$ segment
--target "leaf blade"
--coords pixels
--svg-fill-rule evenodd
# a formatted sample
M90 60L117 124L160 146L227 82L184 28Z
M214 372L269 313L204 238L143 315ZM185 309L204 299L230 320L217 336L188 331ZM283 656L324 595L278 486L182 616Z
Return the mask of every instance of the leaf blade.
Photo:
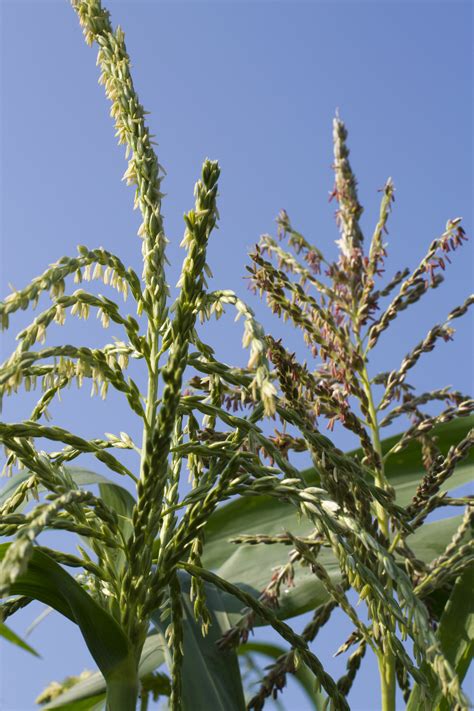
M411 500L424 473L421 460L421 447L417 441L411 441L401 452L391 455L385 462L385 475L395 490L397 503L402 506L406 506ZM474 416L458 418L447 423L433 428L430 434L437 438L437 445L443 454L446 454L450 447L463 439L474 426ZM443 484L441 491L451 490L470 482L474 473L474 450L471 449L467 457L458 464L453 475ZM385 456L401 438L401 433L384 439L381 444L383 453ZM302 474L306 481L313 483L318 481L317 475L313 467L303 471ZM362 449L355 449L346 454L361 459L363 455Z
M232 510L227 510L226 526L221 519L219 528L211 529L213 537L221 535L220 543L212 540L212 556L206 557L206 545L204 549L203 565L209 569L214 569L218 575L241 587L257 597L270 580L272 568L285 564L291 548L282 544L264 545L233 545L227 541L231 534L256 532L272 535L289 530L298 535L307 535L314 529L308 520L297 521L295 510L290 505L278 505L279 516L264 520L265 506L252 508L250 512L244 510L248 500L231 502ZM328 601L329 597L325 587L307 567L298 567L296 571L295 586L284 591L276 614L281 619L287 619L311 610ZM462 515L427 524L407 539L417 557L428 563L442 553L461 521ZM320 551L318 559L328 572L334 583L340 582L340 569L334 554L329 549L325 548ZM240 604L234 601L234 606L229 605L228 611L231 618L237 617ZM238 519L241 514L243 519L241 528ZM272 499L264 504L274 504Z
M245 702L237 657L235 650L220 651L216 643L231 625L226 610L226 601L213 586L205 585L207 604L211 619L211 623L207 637L202 636L200 626L194 618L193 607L189 593L190 585L189 576L180 570L179 577L182 590L184 644L182 702L183 711L208 708L214 711L245 711ZM161 620L158 613L153 613L152 618L153 624L163 635L167 623Z
M125 488L109 479L105 476L84 468L71 466L66 466L65 469L72 477L76 484L80 487L97 484L105 488L114 487L121 490L121 494L122 498L126 499L127 495L134 499L131 495ZM0 508L4 505L7 500L12 496L19 485L25 481L31 476L31 472L27 470L22 470L9 477L6 483L0 490ZM16 511L20 511L27 505L24 502ZM39 484L38 491L41 492L46 490Z
M107 680L116 674L118 669L128 666L132 660L132 652L130 643L121 628L111 615L88 595L86 591L60 566L45 553L35 548L25 572L20 575L10 587L9 594L25 595L49 605L78 625L90 652ZM0 544L0 562L4 557L11 543Z
M218 508L206 523L203 565L235 584L240 585L257 596L270 579L271 569L286 563L289 548L279 544L269 545L234 545L228 540L243 534L258 534L277 535L289 530L295 535L307 536L314 528L306 518L299 520L296 510L290 505L269 497L260 496L236 499ZM419 443L411 443L400 455L388 461L387 476L397 492L397 502L403 505L410 501L424 473L422 466ZM328 595L323 585L317 581L308 569L302 568L297 571L296 587L289 590L282 598L278 616L284 619L303 613L327 601ZM430 524L426 524L409 540L417 556L428 562L443 552L460 520L459 516ZM474 416L458 419L434 429L441 450L446 453L450 446L458 443L469 431L474 423ZM474 450L470 456L458 465L453 475L445 485L445 489L456 487L468 481L474 470ZM339 581L339 568L333 554L323 548L319 559L328 570L335 583ZM399 440L400 434L382 441L383 450L387 452ZM312 483L318 482L314 468L302 473ZM354 456L362 454L359 449L349 453ZM234 614L235 610L229 608L229 614Z
M11 643L19 647L33 655L37 657L41 657L40 656L37 651L33 648L10 628L5 624L0 622L0 636L7 640Z
M102 694L105 700L106 683L104 678L99 670L87 678L79 682L44 707L44 711L48 711L54 709L71 709L71 711L75 711L75 707L71 705L82 700L97 698ZM148 635L143 648L138 671L139 678L143 677L159 668L165 662L164 643L161 634L155 633Z
M441 618L437 633L441 648L445 657L455 670L461 683L463 681L474 655L474 598L472 594L474 578L474 566L470 566L457 580ZM441 697L436 676L427 667L423 671L428 675L430 691L430 703L433 711L449 711L447 701ZM424 706L419 686L415 684L407 704L406 711L417 711Z

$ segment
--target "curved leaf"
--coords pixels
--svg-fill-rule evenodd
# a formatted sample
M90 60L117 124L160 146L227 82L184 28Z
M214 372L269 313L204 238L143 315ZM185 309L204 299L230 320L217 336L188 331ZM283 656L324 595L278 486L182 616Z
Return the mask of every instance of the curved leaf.
M418 442L412 441L405 449L398 453L390 456L386 461L385 469L387 477L396 491L397 503L403 506L407 505L413 496L424 472L421 465L421 448ZM437 437L437 445L443 454L447 453L450 447L460 442L474 426L474 416L458 418L446 424L438 426L431 431ZM442 491L452 490L467 483L471 482L474 474L474 449L471 449L467 457L458 464L453 474L442 487ZM383 452L388 452L400 438L400 435L383 440L382 444Z
M278 506L279 516L274 516L273 501L263 503L268 504L272 515L265 518L266 509L260 499L242 499L231 503L233 515L228 515L225 522L221 521L220 530L212 529L207 541L211 550L211 556L206 553L207 545L204 549L203 566L216 570L218 575L243 588L257 596L270 580L273 568L287 563L291 547L280 544L266 545L234 545L228 541L233 536L243 533L263 533L271 535L279 534L289 529L296 535L308 535L313 529L310 521L297 521L294 507L282 504ZM307 567L296 567L295 586L284 591L276 614L281 619L285 619L314 609L328 600L328 594L325 587ZM461 521L463 516L458 516L425 525L407 539L417 557L427 562L441 554ZM340 581L340 571L338 563L332 551L324 547L317 556L335 583ZM249 511L244 507L253 503ZM232 610L236 613L237 602Z
M97 473L87 469L72 466L68 466L64 468L70 474L77 485L81 487L94 484L98 484L106 490L114 487L114 490L119 490L119 496L124 501L134 500L131 494L123 487L113 482L103 475ZM30 470L21 470L7 479L6 483L0 490L0 507L11 497L19 485L31 476ZM26 506L26 502L16 510L20 511ZM37 491L44 491L44 487L40 485Z
M91 597L87 593L63 568L42 551L34 549L26 571L10 586L10 595L25 595L49 605L78 625L91 654L106 679L112 678L129 668L133 661L132 648L126 636L114 618ZM10 544L0 544L0 562L4 557Z
M101 699L105 702L106 681L99 670L87 678L77 683L73 687L62 694L43 708L46 711L50 709L66 709L69 711L75 711L83 708L75 704L84 701L88 701L92 706L84 706L83 709L95 709L94 704L98 703ZM148 636L145 642L140 660L138 674L140 678L149 674L161 666L165 662L164 646L164 642L161 634L154 632Z
M0 636L19 647L38 657L40 656L36 651L4 623L0 623Z
M236 499L219 508L210 518L205 528L205 540L203 565L229 581L245 587L256 595L269 583L272 568L287 563L289 547L281 544L234 545L229 540L242 534L255 534L278 535L289 529L294 535L307 536L313 529L311 522L300 517L294 507L269 497L260 496ZM387 475L397 493L397 503L406 504L411 499L424 473L421 461L421 451L418 443L414 442L397 455L388 458ZM277 615L283 619L308 611L327 601L328 597L324 587L307 568L298 568L295 587L285 591ZM442 553L460 522L460 516L422 526L409 541L417 556L428 562ZM441 450L446 453L450 446L459 442L469 431L474 423L474 416L458 419L434 429ZM470 456L460 463L444 488L456 488L470 479L474 470L474 451ZM331 551L323 548L318 557L335 581L339 579L339 567ZM398 441L401 435L389 438L382 443L385 453ZM313 468L302 473L314 484L318 477ZM359 450L348 453L354 456L361 454Z

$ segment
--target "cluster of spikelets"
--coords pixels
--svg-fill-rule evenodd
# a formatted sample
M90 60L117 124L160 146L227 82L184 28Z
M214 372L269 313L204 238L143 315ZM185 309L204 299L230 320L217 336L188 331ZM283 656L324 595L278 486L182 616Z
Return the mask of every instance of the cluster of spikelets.
M83 569L82 585L118 622L131 643L138 664L153 610L172 618L165 634L171 655L171 708L180 709L183 633L179 569L190 573L195 614L205 634L211 623L204 590L205 581L238 598L245 607L241 619L220 642L223 648L245 642L257 618L273 626L292 648L271 666L249 708L261 709L266 698L277 693L301 661L309 667L337 710L349 707L346 698L367 647L396 666L400 684L406 692L410 677L423 688L427 681L419 666L427 662L437 675L443 693L454 709L467 704L455 673L444 658L433 630L433 617L424 600L430 592L452 581L472 562L472 548L464 539L472 517L468 506L462 525L442 556L428 565L417 560L406 539L433 510L449 503L469 504L438 493L473 444L472 433L443 456L430 432L437 425L472 412L472 399L446 388L416 396L406 379L411 367L441 339L452 338L451 322L465 313L473 298L451 313L408 353L397 370L368 378L369 351L397 315L443 281L440 272L466 237L458 219L451 221L414 272L401 271L384 287L377 286L385 262L384 234L395 191L390 179L383 189L380 216L367 252L359 220L362 212L346 146L346 130L340 118L334 119L335 189L340 236L338 260L330 263L296 231L284 211L278 216L279 241L264 235L252 255L251 284L266 297L270 308L301 330L316 366L300 363L280 342L266 335L248 306L229 290L208 291L206 246L217 221L218 164L206 159L195 192L195 208L185 215L184 260L177 299L170 306L165 271L165 235L161 212L161 170L130 73L130 63L121 29L113 30L108 13L98 0L72 0L88 43L98 45L98 63L120 143L125 144L129 161L124 179L135 188L135 206L140 210L144 268L142 278L106 250L79 248L78 257L60 259L23 290L12 293L0 306L1 324L7 329L10 315L49 297L51 302L18 337L18 346L0 369L0 396L40 388L42 394L27 422L0 424L0 440L6 448L8 472L20 468L30 472L0 509L0 534L14 537L0 567L1 614L4 620L31 601L9 591L27 568L35 546L63 565ZM276 537L242 536L235 544L290 545L288 564L275 571L258 600L201 566L206 522L219 504L235 495L265 495L289 503L315 526L313 534L305 538L286 533ZM121 393L143 425L143 442L138 447L127 434L87 440L61 427L42 424L49 404L74 382L80 387L88 380L103 398L111 386ZM90 453L114 472L129 478L136 489L136 501L125 529L116 511L101 498L78 487L65 464ZM283 585L293 584L297 563L308 566L329 593L330 601L316 609L312 620L299 635L274 614ZM234 368L218 361L198 334L196 324L221 315L230 304L245 321L244 346L250 349L248 368ZM336 683L308 647L336 607L348 616L355 630L339 651L358 645L349 659L347 673ZM85 319L95 311L105 329L111 321L123 330L123 339L98 349L67 345L42 348L51 323L63 323L68 313ZM384 460L416 439L422 442L426 473L409 508L398 507L384 473ZM88 538L94 557L80 546L77 556L39 546L38 538L44 529L66 530ZM68 278L78 283L97 278L132 300L147 329L110 299L82 289L67 293ZM361 460L342 454L318 428L323 417L330 431L337 420L359 438L364 455ZM380 428L407 414L413 422L393 451L383 454L380 443ZM290 459L292 451L309 453L319 476L319 486L307 486ZM331 548L340 566L341 584L336 583L317 558L322 546ZM144 394L126 371L131 357L143 367L149 386ZM140 471L131 471L116 455L119 449L139 451ZM352 587L366 603L369 618L363 621L346 594ZM436 400L446 405L440 414L428 415L419 408ZM191 491L180 497L183 463L191 478ZM265 435L265 417L279 421L283 430ZM40 451L38 440L59 443L59 451ZM38 503L26 514L22 506L34 497ZM402 641L412 639L414 662ZM185 369L194 371L185 389ZM151 677L147 694L158 688ZM381 300L396 293L386 308ZM382 395L377 406L374 395L381 387ZM381 420L379 412L392 408Z
M412 635L417 662L428 653L447 697L458 685L442 658L430 631L437 621L420 601L473 564L473 545L465 539L473 520L472 500L448 498L439 491L474 444L473 430L443 457L431 432L437 426L473 413L473 399L448 387L417 395L405 379L420 357L434 348L438 339L451 340L454 332L450 323L465 314L474 301L474 295L449 313L444 322L433 326L426 336L406 355L398 369L368 378L369 355L381 335L399 313L441 284L449 257L466 239L459 217L449 221L441 237L433 241L425 257L414 271L398 272L384 288L376 288L377 277L383 276L386 253L383 239L394 196L393 180L389 179L383 189L379 219L367 254L359 219L363 211L357 196L356 181L348 159L347 133L343 122L336 116L333 130L335 185L331 198L337 200L336 220L340 230L338 261L330 262L293 227L285 210L278 215L278 241L265 234L251 255L251 287L265 298L272 311L299 329L315 361L314 367L301 363L278 341L268 336L269 356L277 375L282 396L277 402L277 413L294 434L276 431L273 441L282 453L309 451L322 485L338 508L339 537L335 539L317 521L313 540L294 539L288 563L275 571L260 599L277 607L281 583L293 584L295 561L306 563L331 592L332 601L315 610L314 617L301 634L311 642L336 606L344 610L356 629L339 653L358 643L356 651L349 657L347 674L336 685L347 696L368 644L384 655L395 654L398 680L408 698L408 674L418 680L419 676L395 636L397 625L403 639ZM465 517L444 554L428 566L416 559L405 538L420 526L434 509L452 504L466 505ZM392 501L378 499L382 491L390 495L391 488L384 475L384 462L416 439L421 444L426 472L408 509L397 511ZM412 630L400 621L392 599L388 608L381 609L374 581L365 581L357 565L348 564L348 555L340 541L351 539L351 549L387 588L395 590L402 609L411 610ZM295 648L272 664L250 706L258 711L268 696L275 697L285 684L286 673L295 671ZM327 419L326 429L332 430L336 420L358 437L364 456L360 464L344 458L317 429L320 418ZM316 556L322 545L330 542L337 552L344 583L336 587ZM382 453L379 431L404 414L412 423L390 451ZM352 586L367 603L372 626L369 631L349 604L344 592ZM256 618L251 611L226 635L224 645L246 640ZM290 534L282 537L241 536L234 542L258 544L292 543ZM404 558L409 580L403 577L386 555L395 551ZM429 415L419 408L436 401L446 406L437 414ZM369 469L378 491L367 491L362 469ZM368 502L378 501L375 517ZM395 293L387 307L381 300ZM382 388L377 405L374 396ZM390 544L390 532L397 532ZM388 414L379 414L392 405ZM354 531L354 521L361 527Z

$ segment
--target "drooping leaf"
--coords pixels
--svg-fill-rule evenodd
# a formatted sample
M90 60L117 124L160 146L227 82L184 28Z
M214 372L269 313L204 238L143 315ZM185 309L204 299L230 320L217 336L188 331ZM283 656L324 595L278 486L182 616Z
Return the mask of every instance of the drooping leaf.
M216 643L229 628L231 624L226 611L227 602L213 586L205 586L207 605L212 619L208 634L203 638L200 624L196 622L189 593L190 585L189 576L180 570L179 576L182 592L184 642L182 704L183 711L194 711L198 709L212 709L212 711L245 711L245 703L238 661L235 650L220 651ZM159 613L152 614L152 620L157 629L163 633L169 621L160 619Z
M26 571L18 577L8 591L13 595L25 595L49 605L78 625L91 654L106 679L110 679L129 668L133 659L132 648L126 636L114 618L103 608L59 565L46 554L38 549L34 549ZM2 561L10 545L10 543L0 544L0 561Z
M327 697L324 693L316 688L316 681L314 675L303 662L300 662L297 670L292 676L298 681L314 711L323 711ZM277 659L287 651L283 648L275 644L264 642L247 642L246 644L238 648L238 654L257 653L273 660Z
M75 711L81 707L77 707L73 704L88 700L91 704L98 703L101 699L105 702L106 681L99 670L87 678L79 682L52 702L43 707L44 711L51 709L66 709L69 711ZM164 643L161 633L154 632L148 636L143 648L138 671L139 678L146 676L161 666L165 662ZM96 711L93 704L90 708ZM83 709L89 709L88 705Z
M206 527L206 543L204 548L203 565L216 571L218 575L236 584L244 585L257 596L270 580L272 568L286 564L291 547L280 544L236 545L229 542L231 538L241 534L263 533L269 535L277 535L289 530L296 535L306 536L314 529L308 519L298 519L294 507L265 497L235 500L215 513ZM296 586L288 589L282 597L277 613L281 620L303 613L327 601L328 597L325 587L307 567L296 567ZM462 516L458 516L422 526L408 541L418 557L427 562L441 554L461 521ZM319 554L319 559L334 580L339 582L340 574L339 566L332 552L325 548Z
M262 545L256 546L245 545L234 546L234 552L222 566L217 570L217 574L236 584L244 583L247 590L252 587L256 596L267 585L271 578L272 568L287 562L290 547L276 544L269 546ZM329 598L325 587L307 567L296 567L295 587L286 589L280 601L280 606L276 612L281 620L309 611L326 602ZM462 520L462 515L425 525L407 540L417 556L426 563L441 554ZM334 582L340 582L340 570L336 558L329 549L323 549L318 556L318 560L324 565ZM306 534L312 529L307 527Z
M0 636L4 638L13 644L38 657L40 656L36 651L19 636L11 629L6 625L4 623L0 623Z
M457 580L441 618L437 633L441 648L445 656L456 672L461 683L467 672L474 655L474 567L470 566ZM449 711L449 706L447 702L441 695L436 677L429 668L425 667L423 671L428 675L430 691L429 698L429 707L435 711ZM419 686L415 685L408 701L406 711L417 711L423 708L423 700Z

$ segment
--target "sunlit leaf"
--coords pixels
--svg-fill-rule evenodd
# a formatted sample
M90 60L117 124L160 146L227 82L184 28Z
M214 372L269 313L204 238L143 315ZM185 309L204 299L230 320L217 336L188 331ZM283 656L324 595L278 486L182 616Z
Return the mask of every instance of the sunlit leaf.
M401 452L392 455L386 460L385 467L386 476L395 490L398 504L405 506L410 502L424 473L421 460L421 448L420 443L414 440L407 445ZM431 433L437 439L437 445L442 453L446 454L450 447L461 441L474 426L474 416L470 416L456 419L434 428ZM452 490L472 481L474 473L474 452L472 448L467 458L458 463L453 474L442 487L442 491ZM395 435L382 440L382 447L383 454L387 454L400 439L402 435ZM308 482L318 481L317 473L311 468L303 471L303 475ZM347 453L360 459L364 454L360 448Z

